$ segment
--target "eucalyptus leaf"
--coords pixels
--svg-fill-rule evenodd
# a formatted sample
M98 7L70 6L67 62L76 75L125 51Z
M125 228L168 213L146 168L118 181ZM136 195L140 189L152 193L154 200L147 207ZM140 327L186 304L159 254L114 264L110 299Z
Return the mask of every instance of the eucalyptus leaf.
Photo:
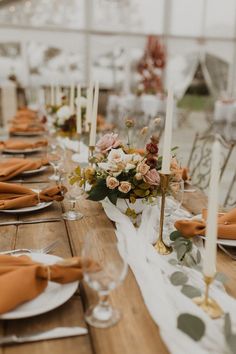
M228 277L223 273L220 272L216 273L215 278L217 280L224 284L228 281Z
M181 245L176 249L177 255L177 259L180 261L182 261L183 257L184 258L186 251L187 253L187 249L186 245L183 244Z
M174 266L178 264L178 261L175 259L170 259L168 260L169 264L170 264Z
M201 340L201 339L205 333L205 325L203 321L198 317L190 314L188 313L184 313L180 315L179 314L177 321L177 328L179 329L189 336L194 340L197 341Z
M199 250L197 250L196 259L197 264L199 264L201 261L201 254Z
M181 291L183 294L190 298L193 298L201 296L201 291L199 289L187 284L186 284L182 287Z
M188 280L188 276L185 273L178 271L174 272L170 277L170 280L172 284L172 285L177 286L185 284Z
M182 236L182 234L178 231L173 231L170 235L170 240L173 241L174 241L178 238Z

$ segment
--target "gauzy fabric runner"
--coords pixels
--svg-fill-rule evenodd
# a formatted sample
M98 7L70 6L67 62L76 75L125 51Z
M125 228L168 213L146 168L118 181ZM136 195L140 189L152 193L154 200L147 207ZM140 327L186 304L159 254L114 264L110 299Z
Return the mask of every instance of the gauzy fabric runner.
M161 335L170 353L177 354L210 354L208 353L221 354L227 352L227 348L224 336L224 319L212 320L189 298L182 294L179 287L172 285L169 279L171 274L177 271L183 271L189 278L189 284L198 288L204 293L205 288L202 274L197 270L180 265L174 266L169 263L168 260L176 257L173 253L168 256L163 256L159 255L151 244L153 231L159 223L159 213L158 206L147 206L144 210L140 227L136 229L128 217L120 212L114 205L106 201L102 202L105 211L109 218L116 223L116 234L118 239L126 240L128 263L132 270L139 286L145 303L154 321L159 327ZM206 332L202 339L197 342L177 328L177 317L183 313L188 313L199 317L204 321L206 328ZM232 326L234 329L236 325L236 301L226 293L219 282L214 282L211 288L210 294L222 307L225 313L229 312L231 316Z

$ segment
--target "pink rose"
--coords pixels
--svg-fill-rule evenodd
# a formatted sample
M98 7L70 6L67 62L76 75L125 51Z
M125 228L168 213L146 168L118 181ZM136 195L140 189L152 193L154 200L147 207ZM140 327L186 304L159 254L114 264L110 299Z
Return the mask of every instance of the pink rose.
M156 169L152 169L148 171L144 177L144 181L149 184L152 185L156 186L160 185L160 178L159 174Z
M121 141L118 138L118 134L110 133L108 133L99 139L99 140L96 145L97 150L101 152L101 153L105 153L113 148L116 148L120 146L121 145Z
M119 185L119 181L114 177L108 176L106 179L106 186L110 189L114 189Z
M149 166L144 162L146 161L144 161L140 162L137 166L137 173L139 173L143 175L146 175L147 171L148 172L150 168L150 166Z
M128 193L131 189L131 184L130 182L122 181L121 183L120 181L120 186L118 188L119 191L123 193Z

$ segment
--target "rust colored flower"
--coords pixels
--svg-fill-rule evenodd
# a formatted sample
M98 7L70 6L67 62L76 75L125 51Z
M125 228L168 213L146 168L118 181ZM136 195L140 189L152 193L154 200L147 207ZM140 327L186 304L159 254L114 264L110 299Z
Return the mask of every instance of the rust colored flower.
M158 148L157 144L156 144L152 142L146 145L146 149L149 153L157 155L155 154L158 154Z

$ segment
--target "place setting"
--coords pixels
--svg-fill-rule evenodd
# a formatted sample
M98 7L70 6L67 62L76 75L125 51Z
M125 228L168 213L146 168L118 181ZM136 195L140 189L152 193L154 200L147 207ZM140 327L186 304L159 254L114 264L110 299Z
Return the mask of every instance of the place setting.
M235 164L236 152L235 128L236 124L235 41L236 4L232 1L224 2L205 0L201 4L192 0L153 1L77 0L64 4L59 0L51 0L50 4L42 0L0 1L0 31L4 40L1 44L0 111L0 351L15 354L19 352L29 353L140 354L177 354L182 353L213 354L236 354L236 173Z

